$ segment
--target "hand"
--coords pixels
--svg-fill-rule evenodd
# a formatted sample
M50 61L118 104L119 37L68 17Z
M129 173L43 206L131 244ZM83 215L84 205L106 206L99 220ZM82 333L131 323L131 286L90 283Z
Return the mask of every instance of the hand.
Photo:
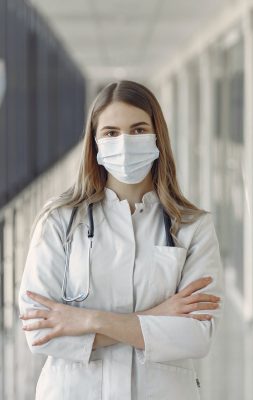
M27 292L27 295L39 303L44 305L49 308L49 310L41 309L27 311L26 314L21 315L20 319L24 320L36 318L42 318L35 323L23 326L23 329L27 331L48 328L52 328L52 330L44 337L36 341L31 345L40 345L48 342L50 339L61 336L76 336L91 332L91 314L92 310L85 309L59 303L37 293Z
M199 320L209 320L213 317L208 314L189 314L193 311L211 309L217 309L220 298L216 296L208 294L200 293L193 294L193 292L206 286L212 281L212 277L208 282L206 278L201 278L194 281L188 285L182 290L169 298L157 306L145 311L141 312L137 312L134 314L158 315L181 316L198 319Z

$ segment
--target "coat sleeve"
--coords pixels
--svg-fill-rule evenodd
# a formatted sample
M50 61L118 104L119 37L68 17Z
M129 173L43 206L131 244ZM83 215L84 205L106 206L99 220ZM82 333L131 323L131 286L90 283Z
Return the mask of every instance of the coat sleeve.
M220 307L216 309L198 310L191 312L191 314L208 314L214 317L210 320L201 321L193 318L179 316L165 316L137 315L139 319L144 340L145 348L141 349L135 348L138 360L141 364L145 364L149 360L155 362L163 362L191 358L201 358L207 355L210 349L212 340L216 332L218 324L223 314L224 304L224 280L223 267L220 255L219 245L213 221L212 214L209 212L201 216L189 247L186 260L183 269L180 282L177 291L180 291L190 283L199 278L204 277L211 276L214 280L207 286L193 293L202 292L209 294L213 294L221 297Z
M40 219L35 228L29 246L24 271L22 277L18 296L19 308L20 313L25 313L30 309L48 309L47 307L35 301L25 294L27 289L40 294L58 302L63 302L61 298L61 286L64 273L65 259L65 253L62 238L62 227L58 209L54 209L49 215L44 222L45 225L41 235L41 228L42 224ZM79 336L64 336L53 338L46 343L41 345L32 346L33 341L42 337L51 331L51 328L37 329L39 330L24 331L28 345L32 353L37 353L73 361L81 361L87 364L90 360L95 333L90 333ZM40 318L30 320L22 321L23 325L29 321L33 323L39 321Z

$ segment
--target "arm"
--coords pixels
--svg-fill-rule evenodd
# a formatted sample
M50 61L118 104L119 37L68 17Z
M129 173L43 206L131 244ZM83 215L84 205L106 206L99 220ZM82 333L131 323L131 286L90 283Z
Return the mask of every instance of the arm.
M93 315L93 319L92 324L94 331L101 335L105 335L114 340L124 343L129 344L135 347L139 347L144 348L144 343L141 329L139 321L137 315L134 313L119 313L97 310Z
M92 348L93 350L98 348L103 347L109 346L114 344L119 343L119 341L105 335L104 334L96 333Z
M223 312L223 302L218 309L208 310L208 314L212 315L212 319L203 321L193 318L170 316L141 315L138 312L138 317L140 322L145 344L145 348L135 348L139 361L143 364L148 360L155 362L159 362L189 358L201 358L207 355L216 332L218 324ZM208 286L197 291L220 296L223 301L223 268L220 256L219 247L211 212L201 217L194 234L189 248L180 283L177 290L180 291L190 283L196 279L206 276L210 276L214 279ZM203 313L203 310L196 310L191 314L198 314Z
M212 310L218 306L219 297L209 294L202 293L194 294L200 289L207 286L211 281L208 277L202 277L190 283L183 289L156 306L146 310L138 312L139 311L128 314L121 314L95 310L91 316L90 320L91 322L90 330L107 333L108 336L102 333L97 333L95 337L98 337L96 344L97 347L107 346L116 343L121 342L133 345L133 343L140 348L145 350L142 332L136 324L134 327L133 320L129 315L140 315L179 316L198 319L199 320L209 320L213 317L209 314L195 313L193 312L197 310L210 309ZM138 344L139 339L141 335L141 342ZM118 339L113 339L114 337Z
M30 309L45 309L44 306L30 298L25 292L29 290L36 292L58 302L62 302L61 295L61 285L64 272L65 258L65 254L62 239L62 227L60 217L57 209L50 213L45 222L43 233L40 238L41 219L37 224L34 231L29 247L24 270L19 291L18 302L19 300L19 310L22 315ZM89 333L79 336L63 336L54 338L48 342L34 347L32 343L51 331L51 327L44 329L38 329L25 332L26 339L31 352L48 355L74 361L82 361L89 364L93 342L95 337L95 333ZM41 320L38 318L33 320L34 322Z
M98 330L102 332L107 332L108 336L104 333L96 333L95 339L93 345L93 349L97 348L111 345L122 342L129 343L129 338L128 334L123 337L120 332L122 332L121 321L120 315L124 315L126 314L112 313L103 312L98 311L96 315L96 321L93 322L93 326L95 326L94 330ZM113 322L113 326L110 327L106 329L103 328L103 320L108 324L107 316L109 315L109 321ZM142 314L147 314L151 313L151 309L139 312L130 313L130 315L135 314L133 315ZM137 331L138 329L137 335L143 336L137 325ZM113 314L113 320L110 320ZM123 318L123 324L125 321ZM141 343L142 346L145 343ZM139 338L136 339L139 341Z

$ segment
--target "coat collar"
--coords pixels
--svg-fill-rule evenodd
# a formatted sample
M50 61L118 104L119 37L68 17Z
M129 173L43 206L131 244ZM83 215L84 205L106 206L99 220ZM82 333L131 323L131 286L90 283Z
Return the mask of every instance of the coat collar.
M143 203L145 205L157 203L161 202L160 201L159 197L157 194L155 190L152 190L147 192L143 195L142 200L139 204ZM105 196L103 200L106 204L114 202L120 202L124 200L120 200L116 192L113 190L107 187L104 187L104 190Z
M109 208L125 200L120 200L116 192L109 188L104 187L104 197L102 201L103 202L93 203L93 215L94 223L96 226L102 222L105 217L104 215L103 208L101 203L105 205ZM81 205L73 222L71 231L75 229L78 225L83 224L88 225L87 208L85 204ZM159 197L154 189L145 193L142 198L142 202L136 204L150 205L161 202L160 201ZM70 218L71 213L71 209L64 208L66 212L62 211L65 217L65 230Z

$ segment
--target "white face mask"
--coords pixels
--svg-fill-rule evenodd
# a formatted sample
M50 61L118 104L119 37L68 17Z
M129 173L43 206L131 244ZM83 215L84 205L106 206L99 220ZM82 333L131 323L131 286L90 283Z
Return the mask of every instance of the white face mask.
M97 139L95 138L98 148L97 158L98 164L103 165L106 169L109 172L118 180L125 183L132 184L141 182L149 172L155 159L159 158L159 150L156 145L156 134L152 133L140 134L136 135L128 134L121 134L116 137L108 137Z

